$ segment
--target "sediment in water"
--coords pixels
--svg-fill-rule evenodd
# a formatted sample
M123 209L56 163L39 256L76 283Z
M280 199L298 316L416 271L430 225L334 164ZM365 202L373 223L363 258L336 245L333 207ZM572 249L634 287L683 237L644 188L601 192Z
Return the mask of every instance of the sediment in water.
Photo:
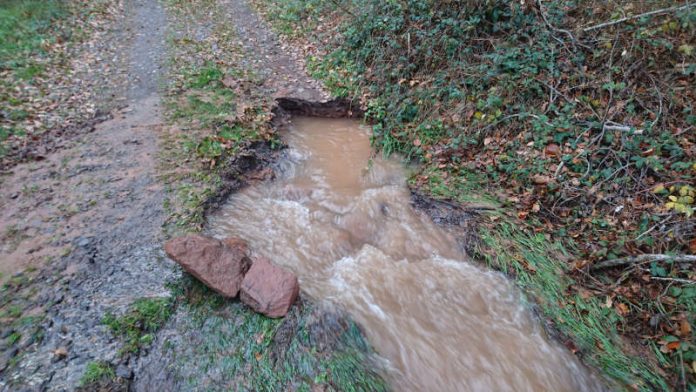
M277 180L247 188L231 196L225 207L211 217L211 231L219 236L236 235L248 240L261 253L298 274L305 293L313 299L345 308L364 328L369 339L383 359L385 373L396 390L602 390L602 383L572 355L549 339L523 303L521 293L501 274L484 270L468 262L462 245L451 234L434 225L430 218L412 209L410 192L405 185L405 174L401 162L373 156L369 141L369 131L354 121L294 118L284 136L290 146L276 165Z

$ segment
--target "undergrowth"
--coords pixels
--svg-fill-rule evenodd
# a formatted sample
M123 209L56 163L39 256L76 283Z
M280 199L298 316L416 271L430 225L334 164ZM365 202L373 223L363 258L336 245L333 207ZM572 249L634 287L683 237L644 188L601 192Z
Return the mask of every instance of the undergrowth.
M531 291L560 331L569 336L588 360L624 384L645 390L675 388L686 390L696 388L696 349L694 345L694 265L673 259L626 264L614 269L592 270L603 261L644 254L673 255L696 253L696 222L693 217L696 173L696 116L693 105L696 89L696 7L677 1L603 2L593 0L510 2L495 0L444 2L425 0L318 0L302 1L256 0L257 5L278 30L293 39L308 41L310 69L338 96L359 97L367 111L366 118L373 123L373 144L386 154L398 153L422 163L422 171L412 179L412 185L462 202L485 189L492 200L510 212L480 231L483 249L480 255L494 266L514 275L520 284Z

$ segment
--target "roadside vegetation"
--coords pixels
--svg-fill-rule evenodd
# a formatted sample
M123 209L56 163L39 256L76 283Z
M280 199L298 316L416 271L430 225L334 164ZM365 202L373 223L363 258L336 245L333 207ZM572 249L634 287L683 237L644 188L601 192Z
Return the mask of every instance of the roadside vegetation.
M127 313L121 316L116 316L109 313L102 319L102 323L109 327L114 334L123 338L125 342L120 354L124 355L132 353L137 354L140 350L141 346L149 346L154 339L154 335L170 317L173 311L173 304L171 298L141 298L133 303Z
M238 65L242 52L235 41L234 27L225 21L224 12L218 10L211 15L209 10L218 7L215 0L180 1L168 0L168 9L175 18L170 39L171 56L169 63L170 72L165 100L167 118L174 124L170 134L165 137L161 168L165 182L170 186L170 196L165 205L171 213L166 230L171 234L201 230L205 221L205 212L211 200L219 200L233 183L239 183L235 177L242 173L230 172L229 165L238 157L247 153L254 143L268 143L274 147L280 146L276 134L269 124L271 103L259 90L259 82L251 71ZM198 38L200 23L209 17L214 19L205 38Z
M696 291L696 221L694 214L696 167L696 6L680 1L602 2L593 0L512 2L493 0L454 2L419 0L376 1L372 0L256 0L256 5L274 27L290 39L300 40L307 50L311 70L337 95L359 99L367 110L366 119L373 124L373 144L386 154L397 153L422 163L410 184L433 195L465 202L482 201L499 208L481 219L476 257L514 277L526 289L570 349L627 388L643 390L696 389L696 349L694 338Z
M104 0L93 1L85 0L53 1L37 0L3 0L0 4L0 168L40 154L26 152L27 147L34 144L50 131L56 133L83 124L97 116L101 105L93 100L101 91L79 90L86 85L100 83L101 90L106 89L107 81L90 80L81 84L75 82L76 79L88 79L87 73L96 67L96 58L80 57L80 45L90 41L90 51L101 44L96 41L120 15L121 2ZM102 71L107 68L96 68Z

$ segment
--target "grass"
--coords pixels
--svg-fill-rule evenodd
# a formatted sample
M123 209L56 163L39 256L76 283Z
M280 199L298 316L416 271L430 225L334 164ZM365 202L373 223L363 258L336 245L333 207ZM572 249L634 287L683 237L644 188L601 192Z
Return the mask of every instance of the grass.
M233 158L253 142L276 142L276 137L267 124L269 110L266 97L255 92L247 93L230 84L256 86L254 74L237 64L241 50L231 38L235 33L234 28L222 19L223 12L210 16L203 11L218 7L211 1L184 2L172 0L168 4L180 31L191 32L202 18L213 17L213 26L208 40L215 43L221 50L214 52L209 44L198 40L193 36L179 36L170 38L171 55L169 67L171 81L165 101L168 119L183 131L165 137L164 152L161 157L163 176L169 187L169 197L164 205L169 214L166 231L171 234L201 230L205 221L204 215L207 202L221 192L224 186L223 177L230 174L221 172L226 161Z
M52 33L51 25L54 20L66 16L66 11L61 1L28 0L5 0L0 5L0 71L9 71L0 82L0 100L7 109L10 123L23 121L29 115L24 109L12 107L23 103L17 98L12 96L11 88L17 84L27 82L41 75L44 70L41 57L46 55L45 47L56 39L56 35ZM5 152L2 142L13 135L23 136L25 132L20 128L8 125L0 125L0 158Z
M108 326L114 334L124 339L124 344L121 350L121 354L137 354L142 347L150 345L154 339L154 335L164 324L169 318L173 312L174 308L172 299L168 298L142 298L134 302L126 313L119 317L109 313L102 319L102 323Z
M186 310L186 315L178 326L184 336L191 336L192 341L185 356L188 360L180 376L185 378L190 377L192 388L211 371L222 376L218 382L233 390L273 391L278 390L312 390L317 387L343 391L386 391L387 386L373 368L369 347L357 325L346 318L331 324L341 326L327 331L332 335L322 344L321 323L325 314L307 303L298 304L292 308L290 314L282 319L272 319L251 311L240 302L225 300L194 279L188 278L174 288L174 292L185 298L181 304Z
M489 267L503 272L514 279L517 284L537 307L543 317L553 322L553 327L560 335L571 350L578 353L586 362L602 370L613 379L636 390L665 390L670 389L663 376L656 370L656 363L625 353L625 344L617 328L623 322L612 305L607 305L606 297L588 295L569 274L571 268L568 262L574 249L570 240L563 243L553 240L541 233L535 233L531 225L522 223L515 217L510 217L502 206L489 195L480 194L480 185L484 180L479 173L463 172L457 177L451 178L446 185L439 171L427 172L429 181L419 186L435 197L456 200L465 203L483 204L497 207L494 211L487 214L477 228L478 240L475 257Z
M116 376L114 368L109 364L105 362L90 362L87 366L85 371L80 381L80 385L83 387L114 379Z
M78 91L77 85L72 84L74 77L71 63L76 55L83 55L79 44L91 38L99 30L104 31L109 27L105 25L119 16L118 3L107 0L2 0L0 4L0 105L4 109L0 120L0 165L13 165L22 160L14 151L20 146L24 148L41 140L35 137L63 124L56 117L62 118L64 122L87 121L93 114L80 99L97 91Z
M51 34L51 26L54 19L67 15L62 1L28 0L4 0L0 5L0 69L13 69L18 71L17 76L23 79L29 79L41 73L42 69L41 65L36 63L32 60L36 54L45 54L46 44L58 38Z

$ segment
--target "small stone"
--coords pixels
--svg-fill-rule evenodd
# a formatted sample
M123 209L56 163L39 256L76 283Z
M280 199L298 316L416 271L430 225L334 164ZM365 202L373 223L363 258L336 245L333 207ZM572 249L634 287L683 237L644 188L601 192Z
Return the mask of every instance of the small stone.
M66 358L68 354L68 351L66 347L58 347L53 353L56 358L60 360L61 359Z
M133 377L133 373L131 369L125 365L121 364L117 366L116 371L116 376L125 379L130 379Z
M240 300L257 312L273 318L284 317L287 313L299 294L299 286L297 278L293 273L282 268L274 265L268 260L264 258L258 258L254 262L244 278L241 288Z

